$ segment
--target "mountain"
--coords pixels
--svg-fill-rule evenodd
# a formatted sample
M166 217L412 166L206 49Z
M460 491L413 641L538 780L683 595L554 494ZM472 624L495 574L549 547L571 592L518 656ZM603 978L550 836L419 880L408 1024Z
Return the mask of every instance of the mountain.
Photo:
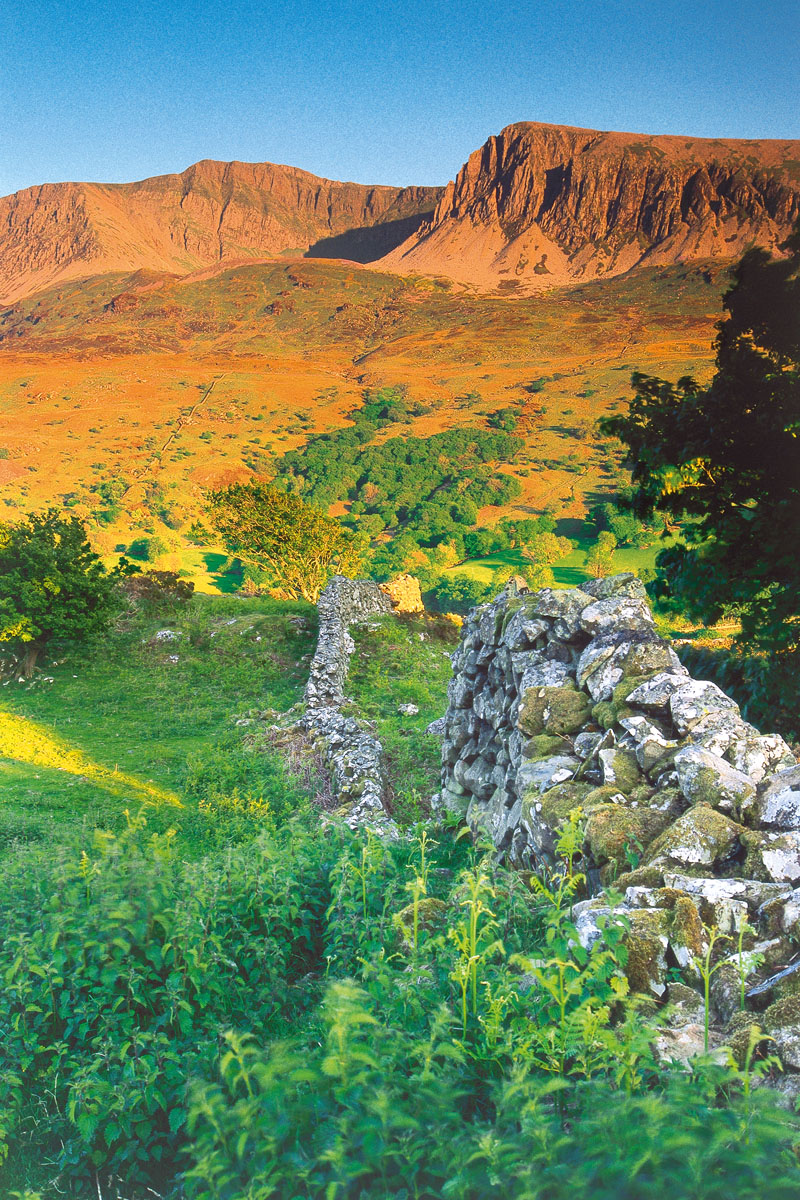
M7 303L61 281L120 271L149 270L182 274L222 263L271 257L287 252L365 261L379 258L404 240L433 209L441 194L442 188L397 188L328 181L296 168L265 163L218 162L205 159L179 174L154 177L130 184L62 183L31 187L0 200L0 301Z
M772 249L786 237L800 214L800 141L704 139L608 132L528 122L510 125L473 154L444 192L433 216L380 262L381 270L444 276L482 288L531 291L554 285L616 275L640 265L668 265L695 259L734 258L753 243Z

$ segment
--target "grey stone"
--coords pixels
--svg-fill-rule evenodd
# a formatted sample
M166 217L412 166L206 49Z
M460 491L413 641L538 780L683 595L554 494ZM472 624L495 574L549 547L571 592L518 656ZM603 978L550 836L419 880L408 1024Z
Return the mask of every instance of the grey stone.
M778 772L765 780L758 794L747 811L748 818L753 819L759 825L778 829L789 830L800 829L800 765L796 765L788 769Z
M581 628L592 637L612 632L629 631L641 632L653 629L654 623L652 615L646 601L640 598L616 594L605 598L596 600L584 608L581 614L580 623Z
M638 577L629 572L623 572L615 575L591 580L582 584L582 590L596 599L605 599L611 596L622 596L628 598L647 601L647 593L644 585Z
M674 766L677 772L681 791L691 803L706 802L726 813L740 813L755 795L755 786L747 776L738 771L723 759L700 746L688 745L679 750L674 757Z
M532 610L537 616L550 618L561 623L555 633L568 641L580 631L580 617L583 610L592 602L592 598L579 588L562 590L544 589L536 594L531 605Z
M515 788L518 795L523 796L532 789L542 793L549 788L572 778L580 763L577 758L567 755L557 755L534 761L523 759L516 773Z
M633 689L626 698L626 702L635 707L665 715L669 713L672 696L678 692L680 688L686 685L689 673L672 670L662 672Z
M519 690L520 699L529 688L558 687L563 685L574 678L574 670L569 668L566 664L555 661L546 661L530 667L523 674Z
M670 712L677 732L682 736L686 735L699 721L713 712L726 709L738 712L738 705L713 682L689 679L670 696Z
M621 717L620 725L630 735L639 767L647 774L667 755L677 748L679 743L664 736L663 729L644 716Z

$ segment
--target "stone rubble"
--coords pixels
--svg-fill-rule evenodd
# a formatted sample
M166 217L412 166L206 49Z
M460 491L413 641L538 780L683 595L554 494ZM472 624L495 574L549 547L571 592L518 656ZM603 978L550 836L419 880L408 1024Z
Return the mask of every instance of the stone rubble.
M602 918L616 911L628 921L628 975L632 988L663 1002L680 971L684 990L681 1031L665 1034L664 1052L680 1058L695 1052L699 962L707 948L710 928L719 930L721 959L711 994L717 1026L745 1018L739 1013L742 979L762 1027L772 1034L786 1069L800 1071L800 767L786 742L777 735L764 735L743 719L736 703L712 682L692 679L670 645L657 632L642 583L631 574L586 582L580 588L522 593L512 588L468 615L454 656L442 746L442 781L434 806L463 818L474 831L490 838L500 858L525 870L545 871L556 866L559 834L570 818L583 822L583 869L595 893L574 906L576 934L587 948L601 937ZM622 895L619 903L599 894L605 886Z

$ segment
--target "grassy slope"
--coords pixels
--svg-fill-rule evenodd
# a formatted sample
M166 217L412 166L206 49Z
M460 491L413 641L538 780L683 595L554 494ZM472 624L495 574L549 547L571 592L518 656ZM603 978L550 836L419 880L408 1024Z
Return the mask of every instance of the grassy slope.
M366 387L402 383L432 410L392 433L426 435L458 425L482 423L489 412L521 401L530 415L524 452L512 469L522 484L521 511L555 505L566 518L578 519L613 486L613 469L588 433L596 417L627 398L632 369L668 376L708 373L725 272L722 266L657 269L519 300L469 294L441 282L392 276L341 263L308 260L253 265L200 279L140 281L112 275L41 293L0 314L0 411L5 425L0 445L0 501L9 515L71 496L78 513L91 517L99 503L90 486L116 475L133 481L120 519L95 528L97 542L105 552L150 532L171 544L164 566L184 566L204 588L218 588L219 578L184 534L202 507L202 488L269 470L272 456L300 446L310 434L343 425ZM178 526L169 529L144 506L146 485L160 486ZM107 307L126 287L136 306ZM489 524L501 514L494 509L481 515Z
M222 742L242 736L234 721L249 709L286 708L300 698L307 673L304 658L313 647L313 611L308 606L263 600L200 596L183 609L152 616L127 616L93 649L69 655L30 684L11 682L4 687L0 709L0 847L6 850L15 845L67 837L78 828L119 827L126 807L136 812L144 804L154 826L191 824L192 801L183 796L188 764ZM154 642L155 632L167 628L181 633L175 641ZM297 615L308 618L308 630L297 632L288 619Z

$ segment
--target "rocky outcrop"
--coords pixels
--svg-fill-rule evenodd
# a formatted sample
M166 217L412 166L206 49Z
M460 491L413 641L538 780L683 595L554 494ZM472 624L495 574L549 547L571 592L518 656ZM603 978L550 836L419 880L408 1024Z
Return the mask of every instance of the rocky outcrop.
M691 1003L677 1008L677 1027L665 1032L663 1052L681 1057L695 1045L700 964L714 935L712 1014L720 1041L743 1041L741 997L772 1034L788 1070L800 1069L800 767L780 735L764 735L743 719L736 703L712 682L693 679L657 631L640 581L629 574L566 590L519 594L509 591L470 614L454 657L443 743L440 807L463 816L475 832L492 841L499 855L523 868L540 872L558 868L558 842L567 825L579 831L579 859L591 893L572 910L577 936L587 949L602 938L602 923L614 914L627 921L627 973L631 988L660 1000L670 999L677 971ZM613 902L603 887L618 893Z
M800 142L704 139L607 132L536 123L513 123L474 152L442 196L433 217L380 263L382 267L405 273L441 274L483 288L503 287L524 292L574 281L619 274L639 265L671 264L697 259L736 258L753 243L771 249L785 239L800 214Z
M443 189L382 187L329 181L295 168L267 163L227 163L205 160L176 175L160 176L129 184L63 183L28 188L0 200L0 302L7 303L61 281L111 272L152 271L184 274L224 263L238 263L288 252L371 261L380 257L404 240L433 209Z

